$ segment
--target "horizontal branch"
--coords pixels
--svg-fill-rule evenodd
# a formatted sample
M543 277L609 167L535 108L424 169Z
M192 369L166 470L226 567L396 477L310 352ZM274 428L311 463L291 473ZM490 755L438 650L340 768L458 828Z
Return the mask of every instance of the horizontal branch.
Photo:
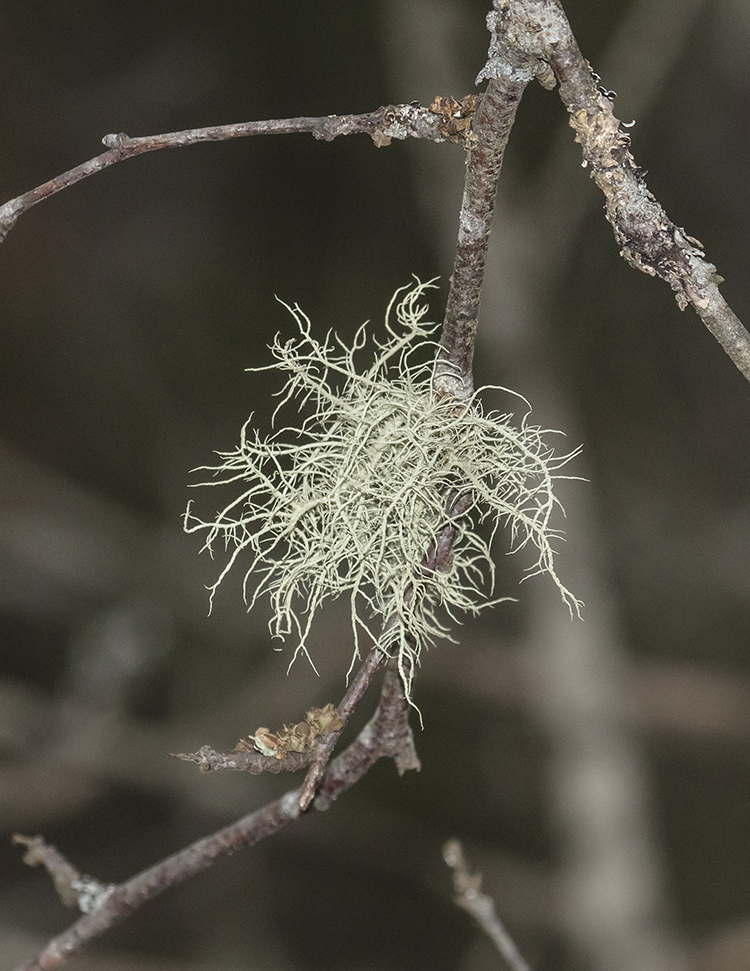
M203 745L195 753L177 753L170 756L175 759L196 764L201 772L238 771L258 775L263 773L278 774L282 772L295 772L308 766L313 760L315 754L314 750L303 752L285 752L282 758L266 755L254 749L249 748L239 748L230 753L219 752L207 745Z
M131 137L123 133L107 135L101 140L108 150L0 206L0 243L4 240L20 215L38 203L62 190L123 160L165 148L180 148L202 143L223 141L256 135L311 134L318 140L331 141L340 136L355 134L368 134L378 148L389 145L392 139L421 138L439 142L446 141L461 142L469 130L468 118L476 106L471 100L462 111L461 103L449 98L438 98L429 109L416 103L384 106L370 113L256 121L195 129L149 136Z
M629 151L630 136L622 131L607 92L582 55L561 5L555 0L494 0L495 11L490 20L492 39L489 59L478 79L506 78L518 57L536 57L559 82L559 94L570 115L569 122L583 151L583 164L605 196L605 211L622 256L633 266L646 274L664 279L673 290L680 310L691 305L744 376L750 381L750 335L726 303L717 288L723 279L706 259L699 242L673 223L646 186L644 174Z

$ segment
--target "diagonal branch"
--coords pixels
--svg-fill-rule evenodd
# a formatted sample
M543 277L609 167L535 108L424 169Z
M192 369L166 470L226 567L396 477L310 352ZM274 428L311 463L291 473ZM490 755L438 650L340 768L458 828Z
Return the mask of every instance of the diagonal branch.
M345 725L370 684L381 662L386 657L379 648L373 648L360 668L341 702L337 707L337 712ZM315 754L300 791L299 803L302 810L306 810L313 799L343 728L329 734L317 747Z
M128 917L149 900L208 868L218 859L255 844L300 818L300 789L295 789L253 813L194 843L119 885L99 886L102 891L92 898L89 887L96 882L87 877L85 890L93 907L62 934L52 940L32 961L18 967L15 971L51 971L60 967L108 930ZM408 710L398 673L388 666L378 707L372 718L349 747L330 764L321 781L320 794L312 805L322 810L360 779L380 757L393 758L399 772L420 768L407 718ZM16 837L16 841L28 846L27 862L44 864L54 877L59 892L66 897L77 892L79 873L51 847L47 847L40 838ZM83 900L78 893L79 907Z
M85 913L69 928L59 936L51 940L35 959L19 967L15 971L53 971L81 951L85 946L128 917L149 900L171 887L206 869L219 858L254 844L278 831L298 817L299 811L296 791L292 791L261 809L198 841L121 884L113 886L101 894L91 913Z
M646 186L644 175L629 151L630 137L620 129L620 121L613 114L613 105L587 61L583 58L564 12L558 0L493 0L495 9L488 19L492 37L489 60L478 78L498 79L501 83L515 75L519 59L530 58L553 73L583 153L583 164L605 196L605 212L622 255L631 265L649 275L661 277L671 286L680 310L691 305L744 376L750 381L750 335L719 293L718 286L723 281L712 264L707 261L699 243L671 221Z

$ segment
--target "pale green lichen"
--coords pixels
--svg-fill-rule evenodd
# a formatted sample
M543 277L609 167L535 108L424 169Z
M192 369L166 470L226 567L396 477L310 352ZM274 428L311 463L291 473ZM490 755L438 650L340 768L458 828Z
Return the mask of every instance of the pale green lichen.
M299 329L299 338L272 344L273 364L252 370L278 369L288 375L273 422L284 407L307 416L263 438L248 418L237 450L220 454L220 465L203 468L215 477L198 485L240 484L240 493L206 522L186 509L186 531L206 530L206 549L221 541L232 553L211 590L211 597L235 562L246 555L244 590L249 610L266 594L272 607L271 633L282 639L293 634L297 644L293 659L307 652L307 639L317 612L327 599L348 595L354 641L352 665L359 655L362 637L397 659L407 698L422 649L449 634L448 623L507 598L495 598L491 544L501 523L509 529L511 551L532 545L538 553L529 573L549 573L572 612L581 606L556 575L551 541L560 535L549 523L557 502L553 489L556 473L576 452L557 457L543 439L547 433L528 423L528 413L514 426L511 415L484 411L477 391L467 403L434 393L435 324L423 322L428 307L418 302L431 283L418 283L396 292L385 315L386 340L369 339L375 361L362 373L356 361L369 345L365 324L356 332L351 348L330 332L321 344L312 336L310 321L297 306L289 308Z

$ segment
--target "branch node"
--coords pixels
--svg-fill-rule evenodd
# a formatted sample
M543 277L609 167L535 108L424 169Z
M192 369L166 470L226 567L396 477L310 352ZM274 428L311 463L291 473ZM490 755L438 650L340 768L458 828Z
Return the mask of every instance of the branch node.
M14 213L10 213L0 216L0 244L4 241L8 234L14 226L20 213L16 212Z
M103 883L88 875L82 875L71 883L71 889L77 893L77 906L83 914L90 914L107 899L118 886L112 883Z
M102 144L109 149L120 149L127 146L126 145L131 141L130 136L123 132L105 135L102 139Z

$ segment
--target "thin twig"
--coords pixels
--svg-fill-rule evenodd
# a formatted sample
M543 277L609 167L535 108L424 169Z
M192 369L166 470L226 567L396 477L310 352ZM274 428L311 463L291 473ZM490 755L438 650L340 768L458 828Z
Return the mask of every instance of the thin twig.
M491 897L481 892L482 879L480 874L471 874L467 865L460 842L456 840L450 840L443 847L443 856L445 861L452 869L456 904L469 913L495 945L512 971L530 971L529 965L524 960L496 912L494 901Z
M239 748L229 753L218 752L208 745L203 745L195 753L171 753L170 758L196 764L201 772L234 771L247 772L253 775L258 775L263 773L278 774L282 772L295 772L307 767L313 760L315 751L300 752L290 751L284 753L282 758L266 755L254 749L246 748Z
M386 658L381 650L374 648L360 668L341 702L336 709L345 725L372 681L380 663ZM327 735L316 748L314 757L300 791L299 803L302 810L306 810L314 797L334 748L343 728Z
M63 904L68 907L75 907L78 903L78 896L73 886L81 877L80 872L54 847L47 844L41 836L30 837L14 834L11 842L27 847L22 861L29 866L44 866L53 881L56 890Z
M146 902L170 887L175 886L210 866L215 860L249 846L278 831L298 816L297 792L293 791L261 809L198 841L121 884L115 885L90 913L85 914L63 933L49 942L42 952L30 962L18 967L15 971L52 971L80 952L87 944L132 914Z
M452 555L452 548L459 535L458 523L471 504L471 495L467 491L450 497L449 504L449 521L423 555L415 581L419 583L419 576L430 576L437 570L446 568ZM346 723L369 685L380 662L387 657L380 649L374 648L358 672L349 689L337 708L338 716ZM340 730L328 735L319 745L301 791L300 804L303 810L308 807L314 796L322 775L340 734ZM401 681L401 691L410 680L408 661L402 660L398 671ZM398 616L392 615L386 623L385 630L400 622ZM414 585L405 590L404 600L408 602L414 595ZM395 676L390 666L386 677L390 679ZM404 711L404 720L408 730L408 720Z
M471 496L466 493L452 497L450 503L450 520L424 555L420 565L420 572L427 575L445 566L452 554L452 548L458 536L458 521L465 513L471 503ZM374 648L361 667L341 703L336 708L345 725L370 684L379 665L387 656L379 649ZM330 733L318 746L301 790L300 805L303 810L307 809L313 799L330 757L343 729ZM394 677L399 683L403 694L403 685L408 682L408 673L399 669L400 681L390 666L386 675L389 684ZM390 690L394 707L396 704L395 686L384 685L384 691ZM410 737L406 707L404 707L403 722ZM414 592L412 587L406 590L405 599L412 598ZM388 625L400 622L395 616L388 621ZM413 764L406 768L415 768Z
M121 884L108 886L95 902L92 911L85 914L62 934L55 938L29 963L20 966L14 971L51 971L60 967L92 941L128 917L147 901L208 868L218 859L250 846L275 833L300 817L300 789L288 791L279 799L189 846ZM399 772L420 768L407 720L408 709L398 675L389 668L376 712L354 742L330 764L320 784L320 794L313 804L319 810L327 809L336 798L360 779L380 757L393 758ZM17 840L34 849L38 858L63 859L53 847L46 847L42 840L23 837Z
M389 145L392 139L423 138L435 141L461 141L470 130L456 127L449 113L442 113L436 101L435 110L415 104L386 106L365 114L266 120L195 129L149 136L131 137L123 133L106 135L101 141L109 150L93 158L0 206L0 243L4 240L20 215L39 202L64 189L123 160L164 148L179 148L201 143L222 141L255 135L308 133L318 140L330 141L340 136L354 134L368 134L378 148Z

